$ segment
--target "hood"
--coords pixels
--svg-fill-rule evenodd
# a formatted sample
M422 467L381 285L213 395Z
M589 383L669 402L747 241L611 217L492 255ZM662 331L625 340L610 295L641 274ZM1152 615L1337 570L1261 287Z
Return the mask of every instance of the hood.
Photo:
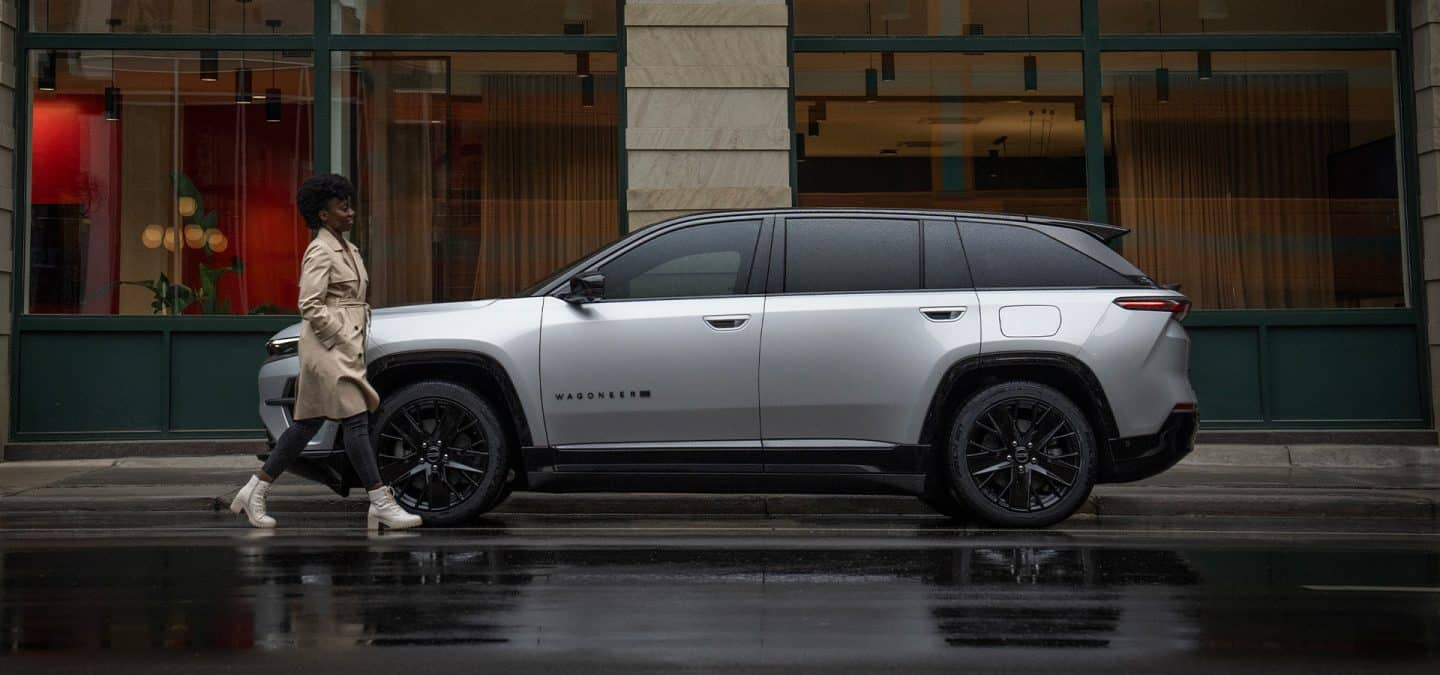
M372 310L372 331L380 321L391 322L416 316L439 313L472 310L481 308L495 303L495 299L471 301L423 304L384 308ZM271 339L281 339L298 337L300 333L301 323L297 322L276 333Z

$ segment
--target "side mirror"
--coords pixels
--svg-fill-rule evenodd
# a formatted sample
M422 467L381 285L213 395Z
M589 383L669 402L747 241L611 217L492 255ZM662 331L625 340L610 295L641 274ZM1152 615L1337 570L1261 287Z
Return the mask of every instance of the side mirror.
M605 276L598 272L590 272L581 274L571 278L568 292L562 295L561 299L572 304L582 304L603 299L605 292Z

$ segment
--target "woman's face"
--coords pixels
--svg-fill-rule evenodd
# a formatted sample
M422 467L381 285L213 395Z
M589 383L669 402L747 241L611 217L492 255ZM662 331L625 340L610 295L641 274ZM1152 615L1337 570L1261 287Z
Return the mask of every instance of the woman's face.
M355 213L348 199L331 198L327 203L325 208L319 212L319 217L323 225L338 233L344 233L350 231L354 224Z

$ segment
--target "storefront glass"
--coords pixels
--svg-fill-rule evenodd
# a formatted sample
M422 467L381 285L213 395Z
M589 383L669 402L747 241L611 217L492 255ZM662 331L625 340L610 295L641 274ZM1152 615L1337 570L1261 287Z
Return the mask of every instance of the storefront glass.
M334 30L339 33L356 34L493 34L572 35L616 34L616 2L612 0L526 0L522 2L507 0L331 0Z
M795 102L800 206L945 208L1039 214L1079 218L1086 217L1085 127L1081 56L1069 53L897 53L800 53L795 55Z
M35 32L108 33L223 33L230 34L311 33L314 27L314 8L312 3L293 0L30 0L30 25Z
M353 177L359 189L360 226L353 236L366 253L372 277L371 304L387 306L504 296L523 289L566 263L619 235L618 83L614 53L453 53L343 52L335 56L339 161L334 166Z
M1081 0L1015 0L1007 2L988 0L961 0L938 2L931 0L793 0L795 33L801 35L932 35L936 36L981 35L1044 35L1079 34L1081 22Z
M1172 52L1168 53L1111 53L1103 56L1110 221L1134 229L1122 241L1124 254L1162 283L1180 283L1199 309L1406 307L1396 129L1395 68L1391 52Z
M312 171L312 57L309 52L30 51L30 225L25 256L28 267L28 312L35 314L169 315L294 313L298 264L309 237L293 204L294 186Z
M1184 34L1331 32L1380 32L1394 29L1394 3L1382 0L1269 0L1246 2L1230 0L1099 0L1100 26L1103 33L1142 34Z

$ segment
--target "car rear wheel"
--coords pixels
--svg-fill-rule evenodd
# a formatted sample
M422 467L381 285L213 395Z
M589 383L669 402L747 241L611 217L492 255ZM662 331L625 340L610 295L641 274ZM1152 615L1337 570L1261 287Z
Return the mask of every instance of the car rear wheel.
M955 418L948 446L949 469L955 496L972 516L987 524L1004 527L1044 527L1061 521L1073 514L1089 496L1097 473L1098 452L1091 426L1080 408L1055 388L1032 382L1008 382L986 387L961 406Z
M408 385L386 397L377 411L373 440L382 481L391 487L397 502L408 511L423 516L426 525L449 526L466 524L503 501L509 468L507 439L492 404L465 387L442 381L426 381Z

